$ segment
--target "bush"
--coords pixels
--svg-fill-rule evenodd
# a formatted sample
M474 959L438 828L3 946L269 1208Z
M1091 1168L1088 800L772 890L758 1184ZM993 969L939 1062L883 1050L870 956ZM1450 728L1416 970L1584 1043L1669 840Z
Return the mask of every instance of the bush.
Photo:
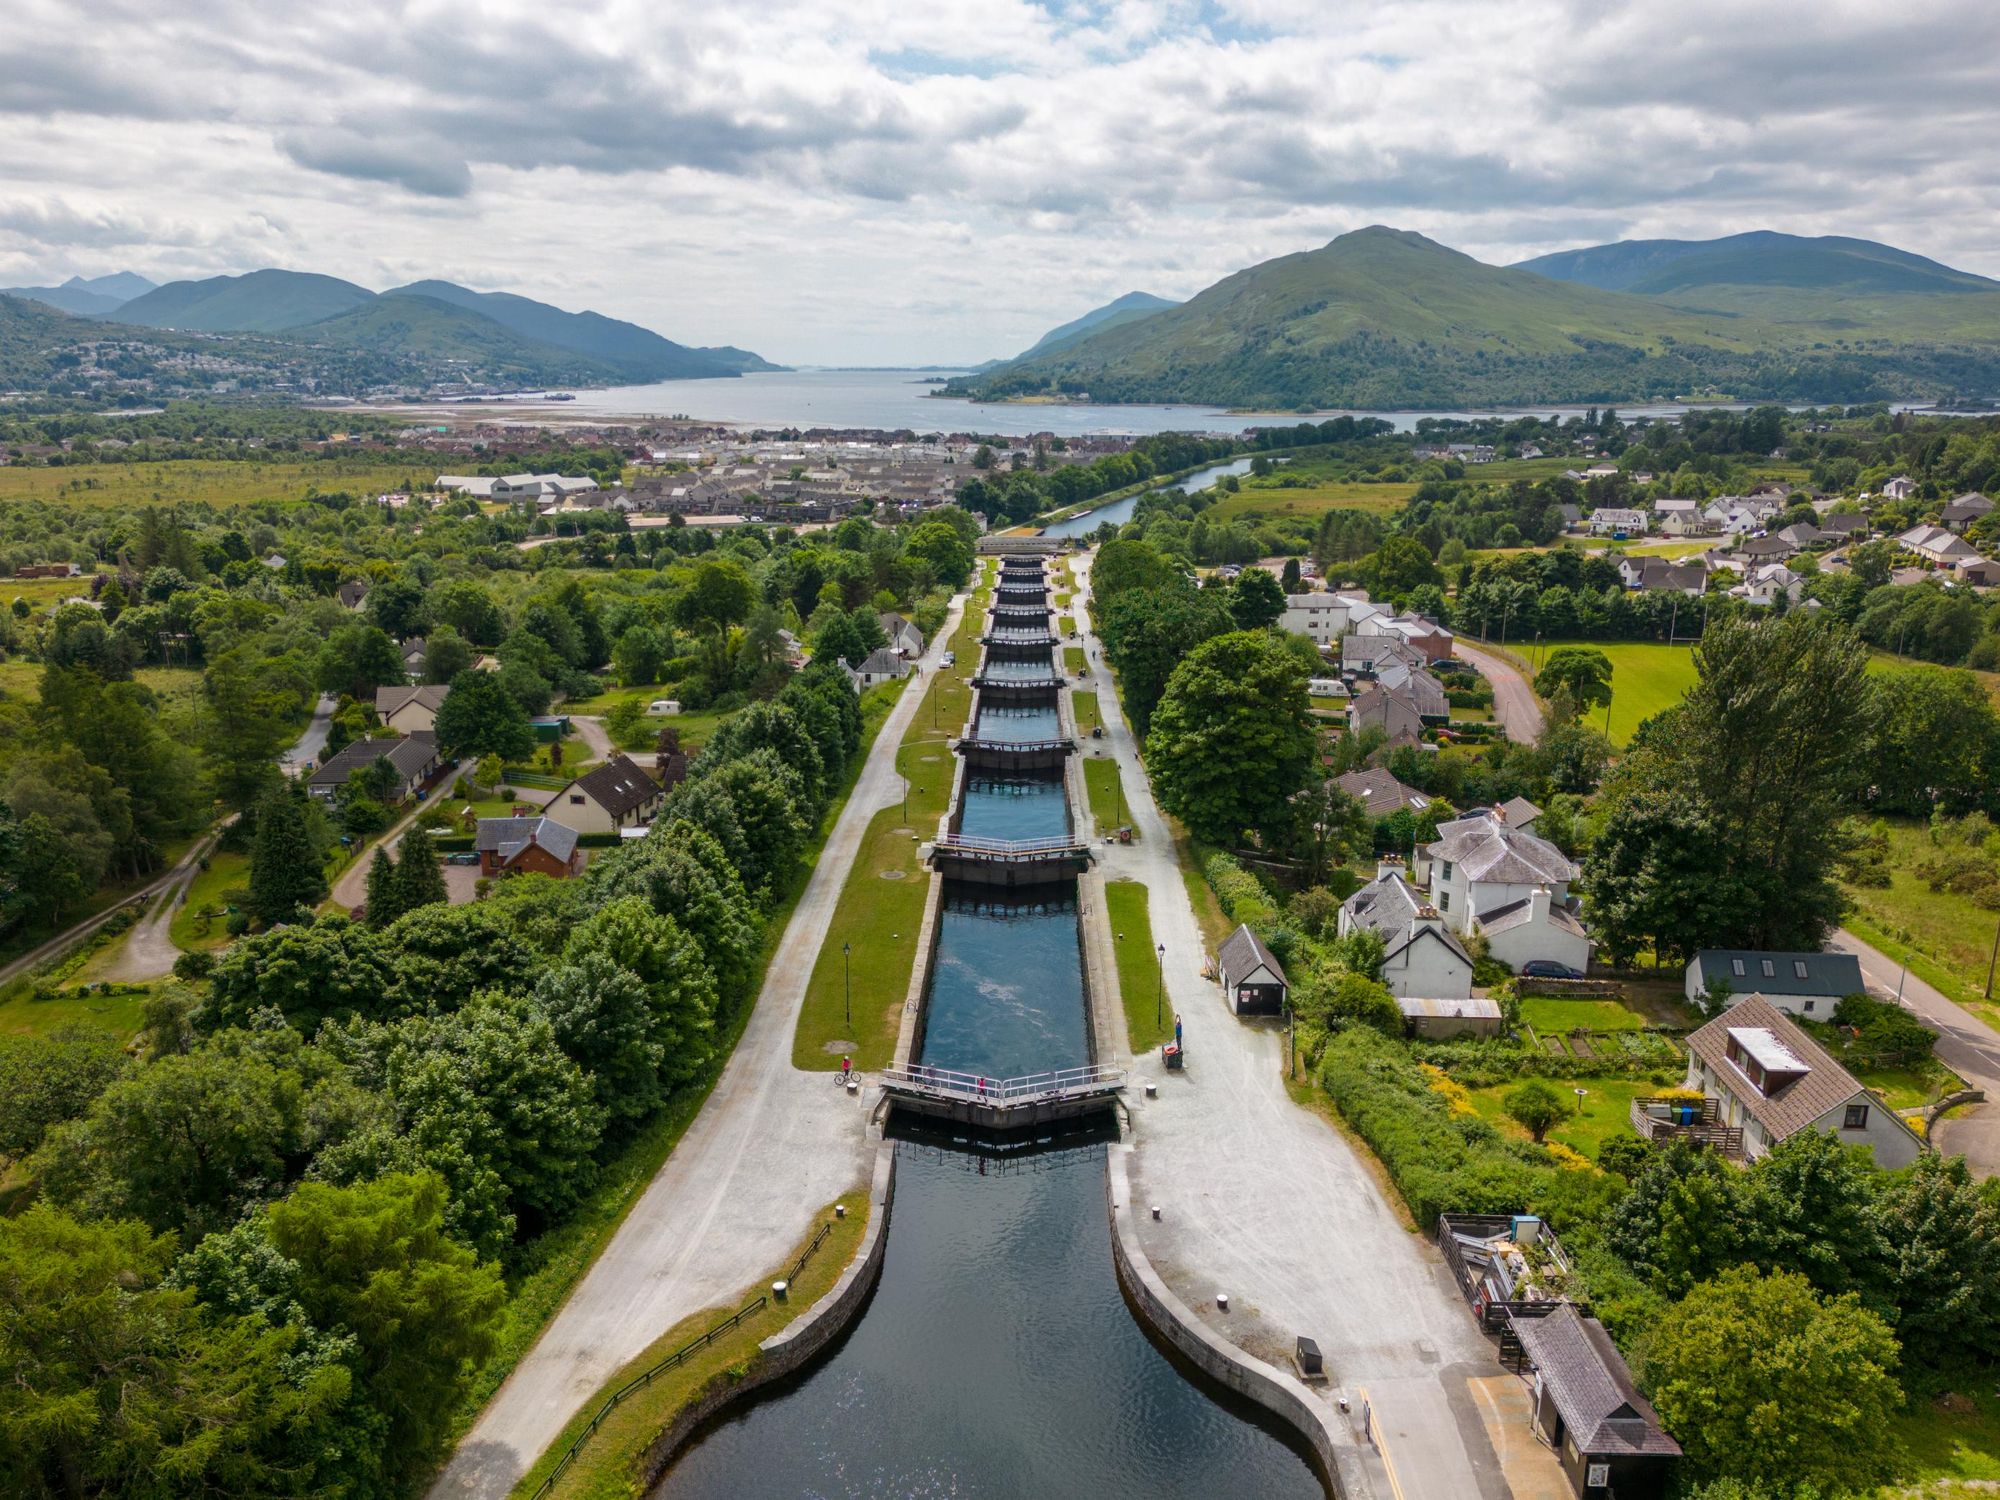
M1217 853L1210 856L1204 867L1204 873L1223 911L1231 920L1248 925L1262 933L1269 929L1277 920L1277 908L1262 884L1233 857L1225 853Z
M213 970L215 963L214 954L204 951L179 954L174 963L172 971L175 977L190 982L206 980Z

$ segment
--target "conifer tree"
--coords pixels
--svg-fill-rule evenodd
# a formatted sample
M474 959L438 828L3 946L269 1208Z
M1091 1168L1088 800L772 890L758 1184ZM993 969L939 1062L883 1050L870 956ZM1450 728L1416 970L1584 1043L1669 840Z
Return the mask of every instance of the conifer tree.
M397 870L384 848L378 845L369 869L366 886L365 911L368 925L379 928L393 921L401 913L402 892Z
M396 871L398 915L426 905L446 902L448 896L438 855L427 830L415 826L401 840Z
M321 857L308 824L303 790L295 785L275 787L260 801L253 838L248 903L252 914L267 925L296 919L323 900L329 891L321 868Z

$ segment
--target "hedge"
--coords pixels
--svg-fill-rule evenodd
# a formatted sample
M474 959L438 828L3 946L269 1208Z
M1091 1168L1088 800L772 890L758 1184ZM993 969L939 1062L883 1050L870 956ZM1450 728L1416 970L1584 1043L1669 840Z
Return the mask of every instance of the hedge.
M1277 920L1279 912L1262 883L1230 854L1214 853L1206 861L1204 872L1224 914L1233 921L1246 924L1268 937L1268 930Z

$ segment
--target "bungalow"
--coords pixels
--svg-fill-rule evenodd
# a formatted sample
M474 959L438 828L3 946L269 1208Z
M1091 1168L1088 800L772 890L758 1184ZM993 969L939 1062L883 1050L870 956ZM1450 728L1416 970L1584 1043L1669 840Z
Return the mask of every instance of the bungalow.
M1802 521L1782 529L1776 534L1778 538L1789 543L1795 551L1806 549L1822 539L1825 535L1818 527L1809 522Z
M1941 524L1947 529L1956 533L1962 533L1973 523L1994 511L1996 502L1979 492L1968 492L1957 497L1945 506L1941 515Z
M1423 793L1401 782L1385 769L1371 768L1345 773L1334 780L1338 789L1360 802L1371 819L1385 818L1405 808L1420 814L1430 806L1430 799Z
M520 873L538 873L561 879L571 878L583 868L578 831L547 816L483 818L478 821L475 842L481 874L488 877Z
M1759 994L1749 994L1689 1036L1686 1087L1713 1101L1715 1122L1728 1130L1741 1129L1741 1157L1753 1161L1801 1130L1816 1129L1844 1143L1867 1146L1878 1165L1891 1171L1911 1164L1925 1150L1922 1141L1881 1099L1870 1093L1776 1006Z
M1304 635L1323 647L1341 638L1348 626L1349 602L1337 594L1323 592L1288 595L1285 609L1278 623L1283 631Z
M350 610L360 610L368 592L368 583L360 580L350 580L338 586L335 597L338 603L343 607Z
M1950 566L1961 559L1977 555L1973 547L1962 538L1939 526L1919 525L1899 535L1896 539L1898 544L1930 563Z
M1217 955L1217 966L1226 1001L1238 1016L1248 1013L1276 1013L1282 1009L1288 995L1288 982L1279 963L1262 941L1247 925L1240 925L1223 944Z
M1627 537L1646 535L1649 520L1648 513L1643 510L1609 507L1596 509L1589 518L1591 533L1602 536Z
M1418 704L1408 695L1377 685L1371 685L1355 696L1348 708L1349 731L1356 732L1371 727L1381 727L1391 744L1419 740L1425 723Z
M1424 895L1407 882L1400 857L1386 855L1378 864L1377 877L1351 894L1338 911L1338 934L1343 938L1362 928L1380 936L1385 952L1379 976L1393 996L1461 1000L1470 998L1474 966L1469 954Z
M570 781L547 805L546 815L581 833L608 833L650 822L662 799L662 787L624 754L615 754L602 765Z
M1399 663L1412 667L1425 666L1422 654L1397 635L1352 634L1339 639L1342 670L1371 676L1376 675L1389 663Z
M872 652L858 668L847 668L848 675L858 693L885 682L901 680L911 672L911 660L886 647Z
M375 709L378 718L384 727L403 733L435 730L436 714L450 690L449 685L421 685L417 686L383 686L377 688Z
M1867 537L1871 529L1868 517L1858 512L1848 511L1831 511L1820 518L1819 525L1822 534L1840 541L1859 541Z
M1650 592L1674 591L1697 597L1706 591L1708 571L1700 562L1677 563L1655 556L1627 557L1621 559L1618 565L1619 574L1628 589Z
M1663 1428L1657 1413L1637 1390L1627 1366L1601 1322L1578 1311L1574 1303L1562 1303L1542 1316L1512 1318L1511 1327L1535 1373L1532 1425L1554 1451L1577 1496L1585 1500L1648 1500L1665 1494L1672 1464L1682 1455L1679 1445Z
M1732 996L1757 993L1788 1014L1828 1019L1841 998L1867 990L1858 958L1850 953L1829 951L1785 952L1716 949L1698 951L1686 967L1684 990L1689 1001L1699 1004L1712 989L1726 989Z
M1887 499L1898 501L1910 498L1915 493L1916 483L1909 477L1904 475L1892 478L1883 485L1881 493Z
M370 767L378 758L387 760L397 775L388 799L391 804L403 802L440 769L440 760L434 734L418 731L396 739L380 738L353 741L321 762L306 780L310 794L330 801L346 783L352 772Z
M924 639L922 633L914 623L895 612L884 612L877 616L888 641L888 648L909 659L919 658L924 652Z
M1770 536L1744 536L1735 547L1735 555L1747 564L1782 561L1793 555L1800 549L1781 534Z
M399 648L406 674L413 683L421 678L425 671L427 660L427 643L424 637L414 636L402 641Z

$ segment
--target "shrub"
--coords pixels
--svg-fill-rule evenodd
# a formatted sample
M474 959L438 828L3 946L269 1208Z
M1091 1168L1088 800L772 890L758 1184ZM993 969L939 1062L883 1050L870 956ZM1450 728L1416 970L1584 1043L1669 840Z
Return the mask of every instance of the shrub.
M214 954L204 951L179 954L174 963L172 971L175 977L190 982L197 982L208 978L215 965Z
M1511 1090L1503 1097L1503 1107L1508 1116L1528 1130L1535 1141L1541 1143L1549 1131L1569 1117L1570 1111L1564 1100L1546 1083L1536 1079L1529 1079Z
M1210 856L1203 870L1223 911L1231 920L1248 925L1262 933L1276 922L1277 908L1262 884L1233 857L1225 853L1217 853Z

